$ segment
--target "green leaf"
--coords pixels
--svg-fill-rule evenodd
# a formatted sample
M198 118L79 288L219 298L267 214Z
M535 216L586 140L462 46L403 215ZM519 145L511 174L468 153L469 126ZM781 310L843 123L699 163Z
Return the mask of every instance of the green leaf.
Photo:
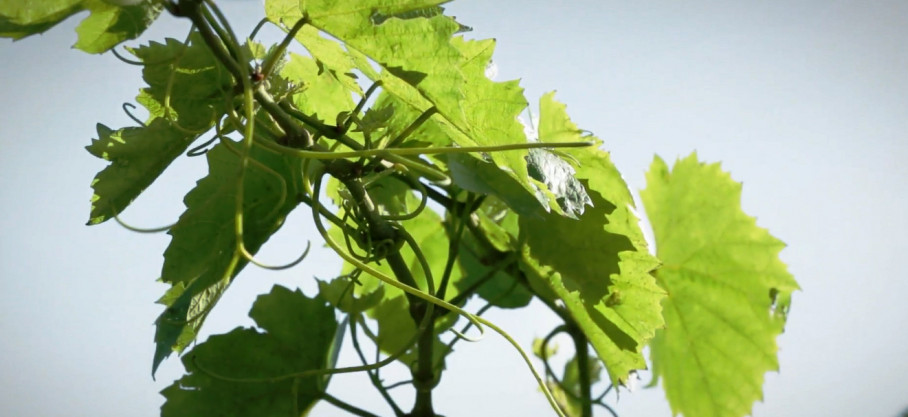
M74 47L90 53L102 53L112 48L126 40L134 39L141 35L159 15L163 9L159 2L144 1L134 6L118 6L102 0L87 0L82 3L92 13L76 28L79 38Z
M89 53L102 53L126 40L138 38L162 12L162 7L159 2L145 1L129 6L120 6L101 0L43 0L39 2L29 1L5 1L0 4L0 36L17 39L44 32L69 17L83 10L87 10L91 13L80 23L76 30L79 36L75 47Z
M566 154L578 162L576 176L585 187L593 205L575 220L551 213L539 219L520 217L520 231L526 238L522 268L535 272L527 274L532 284L558 297L588 338L607 368L612 384L624 384L630 371L647 368L641 350L663 323L660 302L665 296L650 273L659 263L648 251L636 217L631 210L633 201L625 183L605 152L594 147L565 150ZM554 101L552 93L540 99L540 140L554 142L592 140L598 145L599 141L592 137L581 136L581 132L568 118L563 104ZM574 132L567 135L555 132Z
M349 88L342 83L329 72L321 71L316 61L311 58L290 53L290 59L281 72L282 76L301 86L301 91L292 97L293 104L302 112L316 117L321 120L330 123L334 123L339 113L352 110L354 105Z
M111 162L110 165L97 174L91 185L94 190L89 225L101 223L121 212L171 164L189 145L197 136L176 129L171 123L157 118L146 127L128 127L114 131L101 124L97 124L98 138L85 148L93 155Z
M641 193L655 236L658 255L665 265L655 273L659 283L669 294L663 304L666 324L653 341L651 350L655 377L663 377L663 385L674 414L682 413L687 416L739 417L750 414L753 402L762 398L761 386L765 372L778 369L776 336L782 332L791 294L798 286L777 256L784 244L756 225L755 219L745 214L740 207L741 186L715 164L702 164L692 155L676 163L671 172L663 160L656 157L647 175L647 188Z
M236 253L235 207L240 158L223 144L219 144L207 153L209 172L185 198L186 210L169 233L173 238L165 252L161 280L174 286L161 301L167 307L157 321L156 346L153 370L173 351L179 352L193 340L208 313L233 278L245 266L246 261ZM247 166L244 184L244 240L246 248L254 254L283 223L284 219L300 202L294 198L300 191L299 186L301 182L298 160L253 147L250 158L272 170L268 171L252 161ZM233 143L233 147L237 149L242 145Z
M439 158L447 164L452 181L463 189L485 195L494 195L517 213L523 216L538 216L544 213L542 202L546 202L548 208L546 200L528 192L513 176L502 170L490 161L484 161L472 155L455 153Z
M205 342L195 347L182 358L188 374L161 391L166 399L161 411L163 417L215 415L241 417L306 415L324 389L318 376L296 377L301 372L325 369L330 365L331 353L336 347L339 330L333 311L320 297L308 298L298 290L293 291L275 285L270 294L259 296L249 314L264 332L249 328L238 328L226 334L212 336Z
M232 97L233 80L228 71L217 59L205 44L200 34L195 30L190 34L188 44L169 38L164 43L152 42L145 46L130 49L131 53L144 63L142 74L148 87L142 89L136 100L149 110L151 119L164 118L175 122L183 129L199 134L211 129L216 119L223 115L228 104L226 97Z

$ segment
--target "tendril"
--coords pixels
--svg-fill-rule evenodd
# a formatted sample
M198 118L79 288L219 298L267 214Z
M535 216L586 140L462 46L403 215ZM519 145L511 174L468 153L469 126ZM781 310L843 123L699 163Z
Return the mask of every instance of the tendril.
M303 26L309 22L308 16L303 15L288 32L282 41L263 64L261 73L265 79L270 76L276 65L295 36Z
M130 119L134 121L142 127L147 127L146 123L142 121L130 111L138 108L130 102L125 102L121 105L124 112Z
M346 261L383 282L434 305L451 311L466 318L482 332L486 325L504 338L516 349L535 378L540 389L546 397L554 411L561 417L566 417L560 408L554 396L545 384L542 377L535 368L529 356L526 352L513 337L495 324L436 297L427 294L415 288L405 285L349 255L328 233L321 221L318 208L320 204L319 195L322 178L326 174L322 171L316 174L316 178L313 188L312 214L317 229L328 245Z
M117 48L111 48L110 50L113 55L119 60L124 63L132 65L139 66L153 65L163 63L168 61L157 62L155 63L147 63L130 59L123 56L115 49Z
M204 155L208 152L208 146L209 146L220 138L220 136L216 134L212 138L197 146L187 151L186 156L191 157L196 157Z
M258 32L262 29L267 22L269 22L269 20L267 17L260 20L249 35L249 40L253 40L256 36Z
M410 220L419 216L423 212L427 205L428 199L428 193L425 186L417 180L412 178L406 173L401 173L409 180L404 182L416 188L420 193L421 197L420 202L416 208L412 212L403 214L393 215L388 214L380 216L385 220L400 221Z
M120 218L118 213L115 209L111 208L113 213L113 218L118 224L126 229L134 232L151 234L156 233L164 232L169 230L178 223L175 223L165 226L153 228L142 228L130 225L124 221Z
M306 248L302 254L292 262L282 265L271 265L265 264L255 259L255 257L245 249L245 246L242 246L242 255L246 260L255 265L264 269L273 270L283 270L291 268L297 265L305 259L309 252L311 247L311 242L307 242Z

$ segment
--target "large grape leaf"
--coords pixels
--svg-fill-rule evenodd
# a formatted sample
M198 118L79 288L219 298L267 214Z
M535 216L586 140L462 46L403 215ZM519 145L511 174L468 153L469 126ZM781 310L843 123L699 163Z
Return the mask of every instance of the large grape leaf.
M242 160L221 143L208 153L209 172L185 198L186 210L169 232L173 238L165 252L161 280L173 286L159 302L168 307L157 320L156 349L153 364L153 370L173 351L180 351L192 342L208 313L232 279L246 264L246 260L236 253L235 212L237 179ZM251 158L268 167L269 171L252 162L248 164L244 181L244 240L246 248L254 254L283 223L284 219L300 202L293 196L299 195L301 180L298 160L269 152L256 147L251 151ZM232 144L238 150L241 144Z
M440 0L371 0L366 2L350 0L299 1L295 0L267 0L266 13L272 21L288 25L298 20L306 12L316 27L344 42L348 49L347 54L325 43L325 39L304 27L296 37L318 60L337 73L346 73L355 68L374 81L381 81L383 92L395 98L384 103L393 102L395 113L390 124L392 132L400 132L424 112L433 107L439 112L425 123L431 143L437 146L456 144L461 146L498 145L527 142L516 116L527 106L517 81L493 82L484 75L494 48L494 40L468 41L451 35L465 28L443 13ZM524 190L519 191L533 196L535 190L529 180L523 150L491 153L489 159ZM380 66L380 73L371 67L370 59Z
M182 153L197 136L177 129L168 120L156 119L145 127L128 127L114 131L101 124L97 125L99 138L86 148L92 155L110 161L110 165L100 172L92 182L93 193L89 225L101 223L122 211L169 166L172 161Z
M251 328L237 328L225 334L211 336L207 341L196 346L183 357L183 363L188 373L161 392L166 399L161 411L162 417L170 417L214 415L228 417L289 416L307 415L326 387L319 376L297 377L300 372L325 369L332 366L332 352L338 349L336 335L339 330L332 308L320 297L308 298L299 291L275 286L270 294L258 296L249 314L264 332Z
M594 146L563 151L577 161L576 176L584 186L592 204L574 219L552 213L540 218L520 217L520 232L526 239L523 262L529 278L561 300L603 361L613 384L625 383L631 371L647 367L641 351L663 323L660 304L665 295L650 273L659 263L649 253L636 217L632 211L633 200L623 180L606 153ZM598 145L600 141L583 133L568 118L563 104L554 101L553 94L546 94L540 101L539 140L545 142L592 140Z
M31 1L0 1L0 36L17 39L44 32L69 17L85 9L91 13L77 26L78 39L74 47L90 53L102 53L112 48L125 40L134 39L144 32L163 10L160 2L143 1L133 5L120 6L103 0L43 0L39 2Z
M749 414L754 401L762 399L761 388L765 372L778 369L776 337L783 329L791 294L798 286L777 256L784 244L756 225L755 220L740 209L741 185L733 181L718 165L698 162L696 153L676 163L671 172L663 159L655 158L647 175L647 187L641 194L655 236L658 255L664 264L656 273L657 281L669 293L663 304L666 326L650 344L655 378L661 377L673 413L691 416L737 417Z

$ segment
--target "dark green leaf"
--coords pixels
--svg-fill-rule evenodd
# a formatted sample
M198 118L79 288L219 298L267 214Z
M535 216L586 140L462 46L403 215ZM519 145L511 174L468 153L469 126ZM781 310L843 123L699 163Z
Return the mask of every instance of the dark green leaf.
M97 224L105 221L124 210L146 188L182 153L197 136L177 129L169 122L162 119L156 119L146 127L129 127L114 131L101 124L97 126L99 138L86 148L92 155L110 161L110 165L97 175L92 183L94 192L90 217L88 224Z
M320 376L301 377L294 375L306 371L326 369L331 361L331 351L336 349L338 328L333 311L320 297L312 299L297 291L275 286L270 294L259 296L249 314L264 332L249 328L238 328L226 334L212 336L183 356L183 363L189 373L161 392L167 399L160 412L163 417L199 416L208 415L244 417L305 415L314 404L325 387L320 386Z
M167 307L157 321L156 350L153 369L173 351L180 351L193 340L208 313L232 279L246 264L246 260L236 253L235 207L240 158L222 143L208 152L209 173L185 198L186 210L169 233L174 237L165 252L161 280L174 287L163 300ZM298 160L281 156L254 146L250 157L274 171L266 170L251 161L246 169L244 188L244 240L246 248L254 254L283 223L284 219L300 202L295 198L301 183ZM237 150L242 145L231 142Z
M194 31L189 38L188 44L168 38L164 44L152 42L147 45L129 50L145 64L143 68L143 77L148 86L141 91L136 100L147 108L152 119L163 118L174 121L185 130L201 133L210 129L217 118L224 114L224 110L229 104L227 98L232 97L233 80L227 69L218 61L205 44L199 33Z

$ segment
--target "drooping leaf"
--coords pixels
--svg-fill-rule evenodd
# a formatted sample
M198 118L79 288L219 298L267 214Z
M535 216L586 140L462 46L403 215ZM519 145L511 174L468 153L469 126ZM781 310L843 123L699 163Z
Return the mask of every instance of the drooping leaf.
M99 138L86 148L92 155L110 161L110 165L97 174L92 184L94 190L89 225L101 223L121 212L170 165L172 161L182 153L197 136L178 130L170 122L157 118L146 127L128 127L114 131L101 124L97 125Z
M588 338L606 367L613 384L623 384L631 371L647 367L641 350L663 323L660 304L664 294L650 273L659 263L648 251L636 217L631 210L633 201L626 185L611 162L607 153L598 149L599 141L582 134L566 115L564 105L554 101L552 93L540 99L540 141L547 142L593 140L596 146L564 150L579 163L575 176L583 184L592 203L576 220L552 213L538 219L520 217L520 231L527 238L523 256L524 267L533 272L527 275L541 290L546 289L563 301L567 309ZM570 134L554 134L557 132L574 132Z
M325 388L320 382L321 376L297 376L300 372L321 370L331 366L332 351L336 350L338 327L333 311L321 297L308 298L298 290L293 291L275 285L270 294L259 296L249 314L264 332L251 328L238 328L225 334L212 336L205 342L195 347L183 357L183 363L188 373L161 392L167 400L161 410L162 417L173 417L211 415L241 417L306 415Z
M156 349L153 369L173 351L179 352L193 340L208 313L232 279L246 265L246 260L236 253L235 207L240 159L222 143L208 152L209 172L185 198L186 210L169 233L174 237L165 252L161 280L174 286L162 301L167 307L157 321ZM299 161L254 147L250 157L270 170L251 162L247 166L244 182L244 240L246 248L254 254L283 223L284 219L299 203L295 196L300 192ZM233 143L233 147L237 149L242 145Z
M654 375L661 378L673 413L688 416L738 417L750 414L753 402L762 399L763 376L768 371L778 369L776 337L783 329L792 291L799 287L777 256L784 244L756 225L755 219L742 212L740 205L741 184L735 182L716 164L703 164L693 155L678 161L670 171L663 160L656 156L647 175L647 187L641 194L655 236L658 255L664 264L656 273L657 281L669 294L663 304L666 324L651 344Z
M89 53L102 53L127 40L134 39L143 33L158 16L163 8L159 2L144 1L134 5L121 6L102 0L43 0L39 2L27 1L7 1L0 3L0 36L17 39L44 32L69 17L86 9L91 13L80 23L76 30L79 36L75 47Z

